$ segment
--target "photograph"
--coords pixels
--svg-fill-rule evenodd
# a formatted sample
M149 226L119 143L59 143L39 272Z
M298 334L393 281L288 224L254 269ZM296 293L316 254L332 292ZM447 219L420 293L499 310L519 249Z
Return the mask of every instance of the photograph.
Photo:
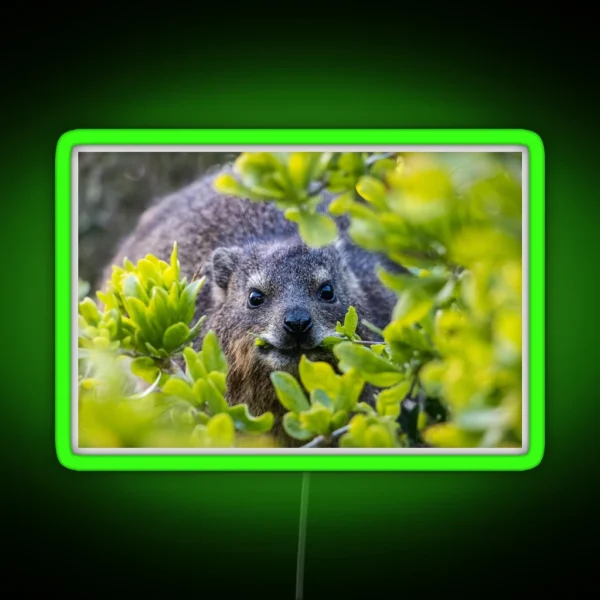
M72 427L75 453L151 451L202 453L219 452L326 453L522 453L528 450L527 322L528 176L527 151L518 146L465 149L460 146L421 148L398 146L270 146L209 149L81 146L72 153L73 275L75 285Z

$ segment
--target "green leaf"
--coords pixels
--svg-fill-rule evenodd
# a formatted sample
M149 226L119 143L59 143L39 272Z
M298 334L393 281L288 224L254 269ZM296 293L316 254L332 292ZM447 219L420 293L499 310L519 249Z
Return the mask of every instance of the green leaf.
M176 241L175 241L173 246L173 250L170 259L170 266L173 271L175 281L179 280L180 267L180 263L178 259L178 245Z
M431 426L425 429L422 434L425 442L435 447L444 448L466 448L475 447L478 443L481 435L474 432L468 432L461 430L458 426L453 423L439 423Z
M194 392L202 401L207 403L211 414L214 415L228 411L228 405L222 393L217 388L213 382L208 379L196 381L194 385Z
M309 183L314 160L314 153L306 152L294 152L290 154L288 162L288 172L293 185L299 190L305 190Z
M206 319L206 315L203 315L203 316L199 318L197 322L192 328L188 337L188 342L196 336Z
M387 210L386 197L387 192L385 185L379 180L371 176L362 176L357 183L356 188L359 194L366 200L381 210Z
M343 172L348 173L359 174L364 171L364 159L361 153L355 152L347 152L340 155L338 163L339 167Z
M287 171L275 155L267 152L259 152L251 153L247 152L239 155L235 162L234 169L241 177L244 185L260 193L260 191L284 194L281 185L275 186L273 179L273 175L278 172L282 174Z
M354 410L363 390L365 382L358 370L354 369L351 369L341 377L339 390L334 402L336 410L344 410L349 412Z
M410 380L405 380L398 384L382 391L377 396L377 401L384 405L396 404L402 402L410 390L411 383Z
M423 290L415 289L401 295L393 311L392 318L395 320L397 325L409 325L417 323L423 319L434 306L435 298L426 294Z
M206 425L210 420L210 416L208 415L204 412L198 411L195 416L197 422L203 425Z
M199 291L204 284L206 279L203 276L202 278L192 282L186 286L181 294L179 302L179 310L178 314L180 319L187 324L191 321L194 315L196 306L196 299Z
M311 392L310 403L311 401L311 405L318 403L322 405L331 410L333 410L334 406L332 400L324 390L320 389L316 389Z
M458 427L465 431L482 431L489 428L500 427L506 427L508 424L509 412L502 407L494 408L471 409L463 411L456 417L455 422Z
M199 359L195 351L190 347L186 347L183 351L184 358L186 365L186 372L194 381L206 378L207 372L203 364Z
M300 422L303 428L319 435L328 435L330 431L330 426L332 414L331 411L324 406L319 404L315 404L307 411L302 412L298 416Z
M328 216L318 213L311 213L303 211L299 215L298 227L299 233L305 243L309 246L317 248L331 244L337 238L338 232L335 222Z
M233 419L226 413L220 413L213 417L207 424L207 431L214 445L228 447L233 444L235 436L235 429Z
M149 318L155 320L159 325L161 329L166 330L172 323L172 316L170 313L168 303L168 294L162 287L153 287L151 294L151 298L147 313Z
M137 262L137 269L142 276L142 278L148 282L151 281L155 282L155 286L162 279L161 275L156 265L147 257Z
M343 328L344 332L348 338L353 339L355 335L358 322L358 316L356 311L354 307L350 306L347 313L345 317Z
M135 274L131 273L126 276L123 282L123 293L125 297L131 297L136 298L141 301L146 305L149 303L149 299L138 278Z
M320 345L323 347L327 348L331 348L336 345L344 341L344 337L334 336L326 336L322 341Z
M334 431L343 427L347 425L349 420L349 413L344 410L339 410L333 414L331 421L331 429Z
M362 447L365 434L367 428L367 419L368 417L363 414L357 414L350 420L348 433L340 438L340 447Z
M365 446L371 448L392 448L396 446L392 435L383 425L377 424L373 424L366 429L365 436Z
M312 153L315 155L316 159L313 169L312 175L313 179L317 180L321 180L326 173L328 168L332 161L334 154L333 152L324 152L320 153Z
M204 364L209 372L214 371L218 371L223 373L227 372L228 365L225 355L222 351L219 344L216 333L211 329L206 335L204 339L202 348Z
M312 440L311 439L316 436L310 431L305 430L300 422L298 415L292 412L286 413L283 418L283 425L284 429L289 436L295 439L302 441Z
M218 391L224 396L226 392L226 374L222 372L216 371L211 371L207 376L208 380L212 382Z
M147 307L142 301L134 297L124 298L124 304L130 319L142 330L147 340L154 346L159 346L162 341L159 336L156 327L153 327L147 316Z
M270 378L275 388L276 394L281 404L289 411L298 413L309 409L310 405L300 385L292 375L286 372L278 371L270 373Z
M251 433L264 433L270 431L274 422L274 415L270 412L266 412L259 416L255 417L250 414L246 404L238 404L229 408L228 413L232 418L237 429L244 432Z
M397 168L397 163L395 159L389 158L383 158L372 163L370 170L371 174L377 177L384 177L388 172L393 171Z
M345 342L335 347L334 353L339 360L339 366L342 371L348 371L353 368L356 369L365 380L373 385L380 387L385 387L393 385L399 382L404 378L404 374L400 371L399 367L368 349L349 342Z
M90 284L79 277L78 280L78 299L81 301L86 297L90 290Z
M301 218L301 212L299 208L295 207L291 208L289 208L284 211L284 215L286 219L290 221L298 224Z
M169 327L166 331L163 337L163 348L168 352L172 352L178 348L187 340L190 333L188 326L180 322Z
M79 303L79 312L84 318L89 325L97 326L100 321L100 314L96 305L91 298L86 298Z
M163 393L186 400L194 404L198 403L197 397L190 385L184 381L175 377L171 377L165 384L162 389Z
M389 344L400 345L404 346L409 350L417 350L426 353L433 353L435 349L424 331L413 326L407 326L403 325L402 321L396 321L388 325L384 331L385 340Z
M371 415L375 412L372 406L365 402L360 402L358 403L357 403L353 410L356 412L365 413L363 414Z
M270 345L268 342L260 337L256 337L255 341L255 345L259 347L269 347Z
M401 409L400 403L394 404L386 404L382 402L378 398L376 402L376 409L378 413L382 416L389 416L395 419L397 419L400 413Z
M335 216L340 216L347 213L355 203L353 190L339 196L332 201L329 206L329 213Z
M222 174L215 179L213 186L216 191L222 194L234 196L242 196L246 195L246 190L231 174Z
M412 274L396 273L391 273L382 268L378 268L376 272L379 278L385 286L398 294L402 293L406 291L415 284L416 277Z
M427 395L431 397L439 397L442 393L444 379L448 368L447 364L441 361L436 360L428 363L424 366L420 372L420 381Z
M350 223L349 234L352 240L358 245L368 250L376 252L383 252L387 250L386 235L386 230L383 226L378 218L366 214L362 217L352 213L360 211L365 213L364 207L356 204L355 209L351 211L352 218Z
M331 397L335 397L339 390L340 384L340 378L335 373L334 369L330 364L323 362L312 362L303 354L299 364L299 375L303 385L309 393L319 389L324 391Z
M131 364L131 370L133 374L139 377L148 383L152 384L156 379L160 370L156 365L154 361L151 357L147 357L139 357L134 359Z

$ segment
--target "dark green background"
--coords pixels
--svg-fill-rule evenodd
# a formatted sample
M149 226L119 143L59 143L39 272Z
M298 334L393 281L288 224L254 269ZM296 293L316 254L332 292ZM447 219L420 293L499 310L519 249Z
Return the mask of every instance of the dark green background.
M510 594L522 587L513 578L518 575L531 583L559 575L562 568L550 566L576 554L576 536L590 528L591 491L588 461L596 441L592 429L597 399L596 300L597 161L593 143L592 92L587 87L589 56L584 48L576 58L555 54L537 34L505 34L500 48L481 30L467 38L449 35L408 42L405 29L380 24L369 31L370 49L356 45L361 36L347 36L318 51L312 39L329 39L327 25L312 22L292 44L286 27L256 30L249 24L245 35L212 35L209 22L195 35L156 29L152 53L142 50L126 30L56 34L49 45L14 54L9 69L3 132L3 364L2 438L4 465L2 498L11 532L9 550L24 565L53 563L46 582L84 593L117 591L121 574L133 575L136 586L183 586L188 596L208 594L204 582L214 582L226 597L253 597L235 591L256 587L258 597L293 598L301 474L91 473L70 472L59 465L54 448L54 155L60 134L73 128L220 128L315 127L338 128L526 128L539 133L545 145L547 177L547 425L545 458L534 471L518 473L312 474L308 526L305 597L350 597L361 588L391 586L400 598L408 585L442 594L497 590ZM481 589L476 583L485 573L493 576L497 584Z

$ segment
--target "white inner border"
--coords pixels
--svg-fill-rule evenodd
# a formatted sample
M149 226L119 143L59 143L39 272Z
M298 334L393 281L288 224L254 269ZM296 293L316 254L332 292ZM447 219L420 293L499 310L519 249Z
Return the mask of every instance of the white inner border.
M71 246L72 274L71 300L73 309L71 316L72 333L71 346L71 399L72 415L71 438L74 453L81 455L280 455L300 456L315 455L400 455L423 456L451 455L455 456L516 455L527 454L529 447L529 335L529 214L529 153L527 147L518 145L359 145L214 145L81 145L73 149L71 160ZM523 224L522 285L523 292L522 315L522 399L522 438L523 444L521 448L495 448L491 449L473 448L458 449L428 448L370 449L322 448L298 449L250 448L217 449L193 448L138 448L130 449L78 448L78 402L77 361L78 251L78 214L79 152L220 152L292 151L295 150L320 152L326 150L338 151L407 152L483 152L522 153L522 220Z

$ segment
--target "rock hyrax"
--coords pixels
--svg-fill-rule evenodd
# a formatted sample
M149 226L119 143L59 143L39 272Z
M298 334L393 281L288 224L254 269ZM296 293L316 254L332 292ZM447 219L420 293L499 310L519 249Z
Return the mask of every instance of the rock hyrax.
M229 363L228 398L229 403L246 403L255 416L269 409L279 418L285 411L277 400L269 375L273 370L283 370L296 375L300 357L304 353L309 359L333 362L332 354L318 347L324 337L335 334L336 322L343 321L349 306L354 306L360 317L382 329L389 323L396 296L382 285L375 272L376 266L380 264L391 270L403 270L381 256L365 251L352 243L347 234L348 219L336 218L341 234L332 245L318 249L306 247L297 233L297 225L285 219L282 213L270 203L258 203L219 194L213 188L213 175L203 178L178 192L164 198L142 215L136 228L124 242L104 273L104 282L110 275L112 264L121 264L125 257L134 262L150 253L168 262L175 240L178 244L182 275L190 278L197 273L208 278L197 299L197 316L208 315L201 333L215 330ZM362 339L379 339L359 322L358 332ZM268 342L269 347L258 347L255 342L258 335ZM326 195L320 210L324 212L332 198ZM194 345L201 346L201 334Z

